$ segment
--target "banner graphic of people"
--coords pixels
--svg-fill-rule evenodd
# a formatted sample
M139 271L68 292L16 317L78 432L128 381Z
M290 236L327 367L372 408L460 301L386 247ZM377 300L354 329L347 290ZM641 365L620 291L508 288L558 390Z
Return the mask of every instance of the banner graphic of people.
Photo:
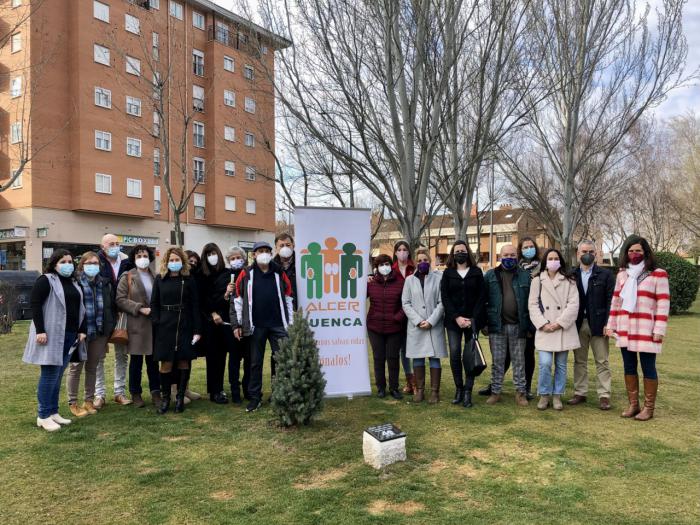
M298 302L308 319L318 344L321 363L327 383L326 390L327 397L371 394L366 337L366 290L370 248L370 210L346 208L324 208L302 207L295 210L295 221L297 284Z

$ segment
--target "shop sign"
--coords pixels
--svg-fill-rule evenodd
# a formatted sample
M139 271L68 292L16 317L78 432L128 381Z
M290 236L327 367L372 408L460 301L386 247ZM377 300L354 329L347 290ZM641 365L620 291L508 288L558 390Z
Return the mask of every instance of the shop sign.
M27 227L13 227L15 228L4 229L0 230L0 239L6 239L23 238L27 236Z
M118 241L122 244L131 245L141 244L157 246L160 243L158 238L142 236L134 235L127 235L117 234Z

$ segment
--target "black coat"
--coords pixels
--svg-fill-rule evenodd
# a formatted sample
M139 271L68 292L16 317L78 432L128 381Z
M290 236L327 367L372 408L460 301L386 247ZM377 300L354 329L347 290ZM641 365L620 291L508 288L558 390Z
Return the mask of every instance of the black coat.
M485 326L485 310L484 306L485 300L485 285L483 273L479 267L471 266L463 279L455 268L448 268L444 271L441 282L441 298L445 313L445 325L447 329L460 330L455 319L460 316L469 319L474 319L477 328Z
M230 308L230 301L224 298L228 284L232 283L231 276L234 275L232 270L225 268L219 272L206 276L202 275L200 295L202 311L207 322L213 322L211 316L212 312L217 312L225 322L230 322L229 312Z
M579 330L585 317L588 321L592 336L602 336L604 327L607 325L611 302L615 286L615 278L611 272L594 264L588 284L588 294L584 293L581 276L581 269L577 267L574 273L579 293L579 311L576 323Z
M198 294L194 278L187 276L172 277L168 275L164 277L158 275L155 280L151 300L151 314L154 332L154 355L157 361L172 361L196 359L197 354L191 343L194 334L201 334L201 321ZM165 305L179 305L182 310L178 311L166 309Z

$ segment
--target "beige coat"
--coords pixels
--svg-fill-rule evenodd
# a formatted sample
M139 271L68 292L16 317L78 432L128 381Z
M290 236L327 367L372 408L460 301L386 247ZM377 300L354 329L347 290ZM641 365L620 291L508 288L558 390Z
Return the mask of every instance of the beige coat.
M568 279L559 273L552 280L546 272L533 278L529 296L529 312L531 321L537 330L535 336L535 348L542 351L555 352L572 350L580 347L580 342L576 324L579 306L579 295L576 283L573 279ZM545 332L541 329L547 324L557 322L562 328L552 332ZM540 309L539 298L545 313Z
M118 311L127 313L127 329L129 337L127 352L131 355L151 355L153 351L152 330L152 324L150 316L145 316L139 312L140 308L149 307L151 298L146 296L146 292L138 274L139 270L135 268L121 275L117 289L116 300ZM131 276L131 293L128 297L128 276Z

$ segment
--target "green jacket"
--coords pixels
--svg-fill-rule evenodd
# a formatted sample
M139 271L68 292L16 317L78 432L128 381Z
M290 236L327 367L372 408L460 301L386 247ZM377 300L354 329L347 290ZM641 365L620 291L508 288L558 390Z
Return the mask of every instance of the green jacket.
M486 303L487 325L489 334L497 334L502 333L502 302L503 298L501 274L504 270L499 266L497 268L490 270L485 274L486 296ZM518 312L520 331L520 337L526 337L528 333L534 333L535 330L530 321L528 310L528 303L531 280L529 272L518 267L512 281L514 292L518 307Z

